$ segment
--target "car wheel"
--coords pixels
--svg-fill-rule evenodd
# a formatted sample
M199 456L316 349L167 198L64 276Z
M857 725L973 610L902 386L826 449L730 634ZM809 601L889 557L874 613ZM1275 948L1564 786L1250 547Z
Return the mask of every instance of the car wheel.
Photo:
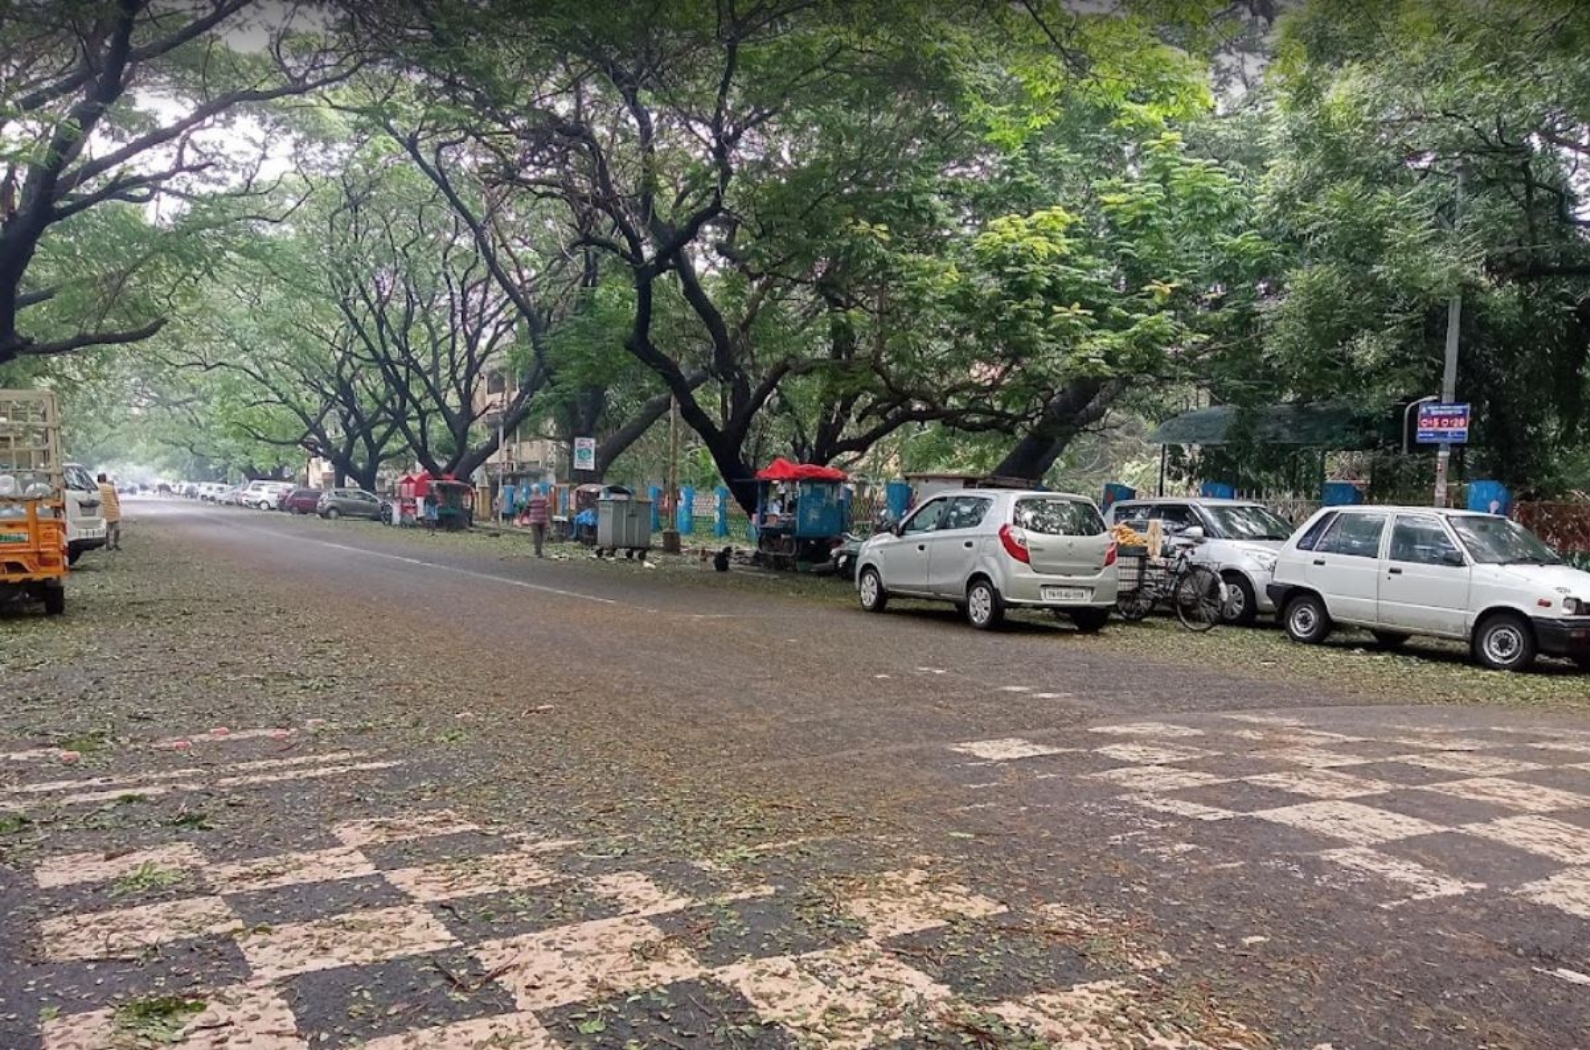
M1395 649L1400 647L1409 640L1410 635L1401 632L1378 630L1371 632L1378 646L1383 649Z
M1572 657L1572 661L1582 671L1590 672L1590 653L1581 653Z
M1332 627L1330 618L1322 599L1318 595L1304 593L1293 598L1285 606L1285 627L1288 634L1293 640L1305 644L1320 644L1329 634Z
M1537 648L1533 633L1527 622L1515 614L1503 613L1488 617L1476 631L1473 641L1474 657L1489 669L1504 671L1521 671L1527 669L1535 660Z
M340 516L340 512L335 507L327 509L323 516L329 520L334 520Z
M75 566L80 559L83 552L82 548L69 548L67 558L68 566Z
M1069 612L1069 617L1078 631L1085 634L1094 634L1102 630L1109 618L1109 610L1097 608L1079 608Z
M975 628L981 630L990 630L998 627L1004 620L1005 606L1002 596L990 581L984 578L975 579L969 586L965 604L967 621Z
M877 613L885 611L888 601L888 595L878 572L875 568L869 567L862 571L858 584L858 593L861 606L865 611Z
M1228 572L1222 575L1227 587L1227 600L1225 610L1225 619L1227 623L1242 626L1252 626L1258 615L1258 602L1255 590L1250 581L1241 572Z

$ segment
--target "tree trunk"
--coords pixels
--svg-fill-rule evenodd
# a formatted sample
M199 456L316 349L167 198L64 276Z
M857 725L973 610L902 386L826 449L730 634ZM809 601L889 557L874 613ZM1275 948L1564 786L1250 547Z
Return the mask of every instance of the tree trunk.
M994 470L994 476L1038 483L1074 439L1090 425L1099 421L1126 386L1125 380L1089 378L1073 381L1048 402L1040 419L1017 443Z

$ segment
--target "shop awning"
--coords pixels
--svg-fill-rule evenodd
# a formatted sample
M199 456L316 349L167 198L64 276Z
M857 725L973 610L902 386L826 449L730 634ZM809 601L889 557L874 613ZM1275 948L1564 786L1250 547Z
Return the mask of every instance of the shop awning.
M1306 447L1328 450L1370 450L1380 443L1384 426L1383 413L1369 413L1360 407L1343 402L1321 402L1309 404L1277 404L1253 410L1252 426L1255 439L1264 444ZM1223 405L1189 411L1165 421L1147 438L1153 444L1217 446L1229 443L1238 428L1239 410L1236 406Z
M830 481L841 482L847 480L847 474L836 468L814 464L797 464L782 457L776 459L766 468L758 472L756 476L757 480L781 482L802 481Z

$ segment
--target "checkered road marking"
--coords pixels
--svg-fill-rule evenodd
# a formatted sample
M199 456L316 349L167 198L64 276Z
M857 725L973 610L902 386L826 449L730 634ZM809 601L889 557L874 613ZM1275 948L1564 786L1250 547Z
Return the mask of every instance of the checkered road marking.
M1294 851L1300 834L1318 841L1311 855L1340 869L1390 907L1488 890L1590 919L1590 761L1590 732L1569 729L1545 731L1502 726L1451 732L1403 723L1348 733L1315 725L1301 716L1233 714L1195 725L1156 721L1090 727L1097 742L1086 749L1016 738L957 743L950 750L991 763L1014 763L1036 780L1065 780L1119 788L1116 802L1161 819L1161 829L1175 835L1175 818L1191 826L1235 822L1287 828ZM1463 843L1495 850L1496 870L1477 874Z
M848 882L813 942L753 936L711 953L691 938L703 919L732 907L745 916L789 914L788 887L734 883L715 865L699 865L701 885L615 858L584 857L579 842L491 832L445 809L342 823L328 829L332 847L239 861L211 858L194 843L170 843L112 855L77 852L44 858L31 869L37 891L104 902L103 888L129 879L159 885L162 899L48 916L34 932L47 966L97 966L221 945L239 960L235 972L198 973L176 989L153 977L144 993L178 1012L164 1035L173 1045L208 1050L299 1050L356 1046L366 1050L562 1050L568 1035L566 1018L680 992L686 1003L712 991L752 1017L770 1045L859 1048L885 1044L974 1013L1034 1034L1108 1048L1128 1046L1111 1019L1149 990L1130 971L1079 984L1073 978L991 1003L966 999L955 975L930 973L899 945L980 922L1074 930L1079 939L1097 935L1097 920L1059 906L1014 917L1004 903L915 867ZM142 1001L134 988L102 993L92 981L49 1004L39 1021L43 1050L107 1050L128 1040L127 1004ZM585 916L573 912L528 931L495 936L463 921L467 906L496 909L560 896L587 902ZM422 1014L408 998L374 1011L357 996L341 1014L340 989L378 987L419 973L452 983ZM244 918L262 893L343 902L342 887L365 887L362 898L311 918L262 925ZM1154 951L1127 952L1140 971L1155 971L1169 961ZM1163 1046L1197 1048L1203 1045L1187 1032L1167 1030ZM346 1017L367 1027L343 1031Z

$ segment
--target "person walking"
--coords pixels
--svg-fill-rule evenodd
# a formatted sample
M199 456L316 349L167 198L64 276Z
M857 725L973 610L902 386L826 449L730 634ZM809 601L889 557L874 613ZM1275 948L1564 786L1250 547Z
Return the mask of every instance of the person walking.
M97 475L98 488L100 496L102 516L106 524L106 546L108 550L120 551L121 523L121 508L118 494L114 485L109 482L106 474L102 472Z
M549 502L542 485L533 486L525 506L524 518L531 530L536 558L544 558L544 548L549 520Z

